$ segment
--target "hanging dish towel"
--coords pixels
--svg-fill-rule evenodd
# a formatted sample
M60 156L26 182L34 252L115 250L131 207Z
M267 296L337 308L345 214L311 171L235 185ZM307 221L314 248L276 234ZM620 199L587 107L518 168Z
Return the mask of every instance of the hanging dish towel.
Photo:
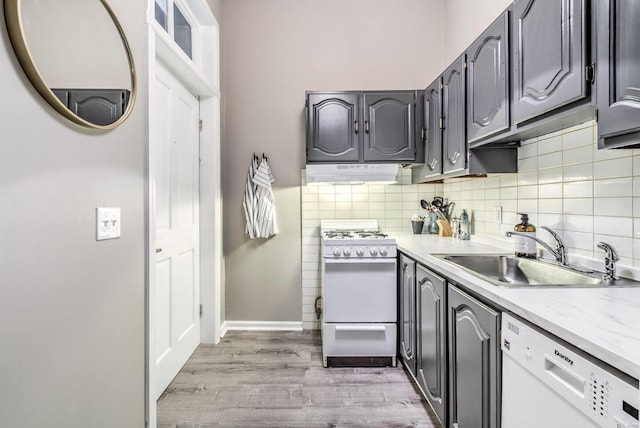
M258 186L256 191L255 222L255 237L267 238L276 234L279 232L276 217L275 202L272 188L272 184L275 180L272 174L266 158L264 154L257 169L253 177L253 183Z
M247 177L244 193L243 205L246 221L245 233L249 234L250 240L256 237L255 233L256 227L256 196L257 186L253 181L255 174L258 169L258 157L254 155Z

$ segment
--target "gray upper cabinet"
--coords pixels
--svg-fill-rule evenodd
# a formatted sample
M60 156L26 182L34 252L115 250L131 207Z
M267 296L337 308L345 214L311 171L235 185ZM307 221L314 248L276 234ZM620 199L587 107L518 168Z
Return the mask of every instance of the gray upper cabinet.
M307 112L306 124L307 162L335 163L390 162L413 162L417 160L418 152L416 144L416 113L417 91L381 91L379 92L307 92L306 108Z
M400 282L399 286L400 300L400 329L399 334L400 354L404 365L415 377L416 371L416 322L415 287L415 261L401 253L399 266L400 272Z
M123 89L94 89L84 88L80 89L52 88L52 92L61 100L66 107L79 117L95 125L106 126L115 123L125 112L130 99L130 91Z
M361 158L360 129L360 96L356 93L307 93L307 162L359 162Z
M505 11L467 50L467 126L468 140L471 145L475 142L510 129L509 52L509 11Z
M442 75L423 92L423 125L422 134L424 138L424 164L412 169L412 183L419 183L468 174L506 173L517 172L517 147L513 145L501 147L481 147L477 149L470 148L467 141L466 100L466 75L465 56L461 55Z
M495 311L449 284L448 289L449 365L450 376L449 381L449 426L464 428L471 427L500 428L499 418L499 388L501 381L500 375L501 371L499 327L499 314Z
M598 57L597 78L598 84L597 93L599 148L640 147L640 3L635 0L618 0L616 1L599 1L597 13L597 47Z
M420 179L438 178L442 173L442 142L441 119L442 115L441 108L441 92L442 82L439 77L423 92L423 127L421 135L424 146L424 153L425 165L419 168Z
M589 86L586 80L587 54L588 42L586 21L587 11L584 0L516 0L513 5L514 16L512 45L513 89L512 117L515 124L521 124L588 96Z
M442 76L442 114L443 128L442 139L443 163L442 172L449 175L466 170L467 154L466 123L466 102L465 55L463 54L452 64L446 69Z
M413 161L416 157L415 126L415 114L416 92L407 92L387 93L365 92L363 96L364 116L364 162L388 161Z
M446 301L446 289L445 280L433 272L418 264L416 268L417 336L417 380L440 421L443 426L448 426L446 422L447 412L447 362L446 358L447 340L446 317L447 310Z

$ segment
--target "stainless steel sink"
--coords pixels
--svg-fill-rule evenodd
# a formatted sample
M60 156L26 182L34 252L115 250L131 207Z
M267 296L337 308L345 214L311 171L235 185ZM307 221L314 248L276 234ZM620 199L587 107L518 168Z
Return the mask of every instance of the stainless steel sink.
M435 255L438 257L455 265L498 286L521 287L547 287L551 286L574 287L629 287L640 286L640 282L627 279L612 280L603 280L599 274L591 274L543 261L521 258L510 255Z

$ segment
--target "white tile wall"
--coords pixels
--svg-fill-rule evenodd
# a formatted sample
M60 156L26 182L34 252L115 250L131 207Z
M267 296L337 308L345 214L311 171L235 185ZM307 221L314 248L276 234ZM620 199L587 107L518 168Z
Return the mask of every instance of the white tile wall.
M320 266L319 229L320 219L333 218L375 218L386 232L411 232L410 216L422 212L419 204L420 199L430 200L435 196L443 196L456 203L454 215L459 215L463 208L467 208L472 220L472 234L507 241L504 234L520 221L517 212L528 212L531 223L537 226L547 225L564 238L569 253L597 259L602 258L602 251L597 248L597 242L604 241L613 244L619 252L622 264L640 266L640 150L597 150L597 131L595 122L589 122L554 133L524 141L518 151L519 172L515 174L490 175L486 177L460 178L449 179L437 184L411 184L411 171L407 167L399 172L399 184L385 185L305 186L302 171L302 231L303 323L305 329L318 328L313 305L315 298L320 295ZM503 224L495 223L494 208L501 205L503 212ZM537 235L546 240L548 235L544 230L539 230Z

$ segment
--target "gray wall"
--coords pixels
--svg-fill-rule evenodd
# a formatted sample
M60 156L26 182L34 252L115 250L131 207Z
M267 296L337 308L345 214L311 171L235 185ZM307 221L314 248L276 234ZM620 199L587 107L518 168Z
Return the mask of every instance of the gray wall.
M512 3L512 0L444 0L445 17L444 48L444 60L446 65L452 63L480 34L487 27Z
M10 46L4 24L0 33L0 88L4 101L0 108L0 338L0 426L13 427L135 428L144 426L144 252L145 244L144 197L147 84L145 2L110 0L110 4L119 17L133 49L138 73L138 98L132 117L118 129L110 132L93 132L82 129L62 118L40 98L23 73ZM96 206L118 206L122 208L122 239L95 242L95 210Z
M223 175L226 320L301 321L301 277L300 174L304 164L304 90L385 89L423 89L443 68L443 29L444 8L441 0L353 0L346 2L342 0L233 0L223 2L222 72L224 113L223 138ZM280 234L268 240L249 240L245 232L242 199L247 170L254 152L267 155L276 181L274 186Z

